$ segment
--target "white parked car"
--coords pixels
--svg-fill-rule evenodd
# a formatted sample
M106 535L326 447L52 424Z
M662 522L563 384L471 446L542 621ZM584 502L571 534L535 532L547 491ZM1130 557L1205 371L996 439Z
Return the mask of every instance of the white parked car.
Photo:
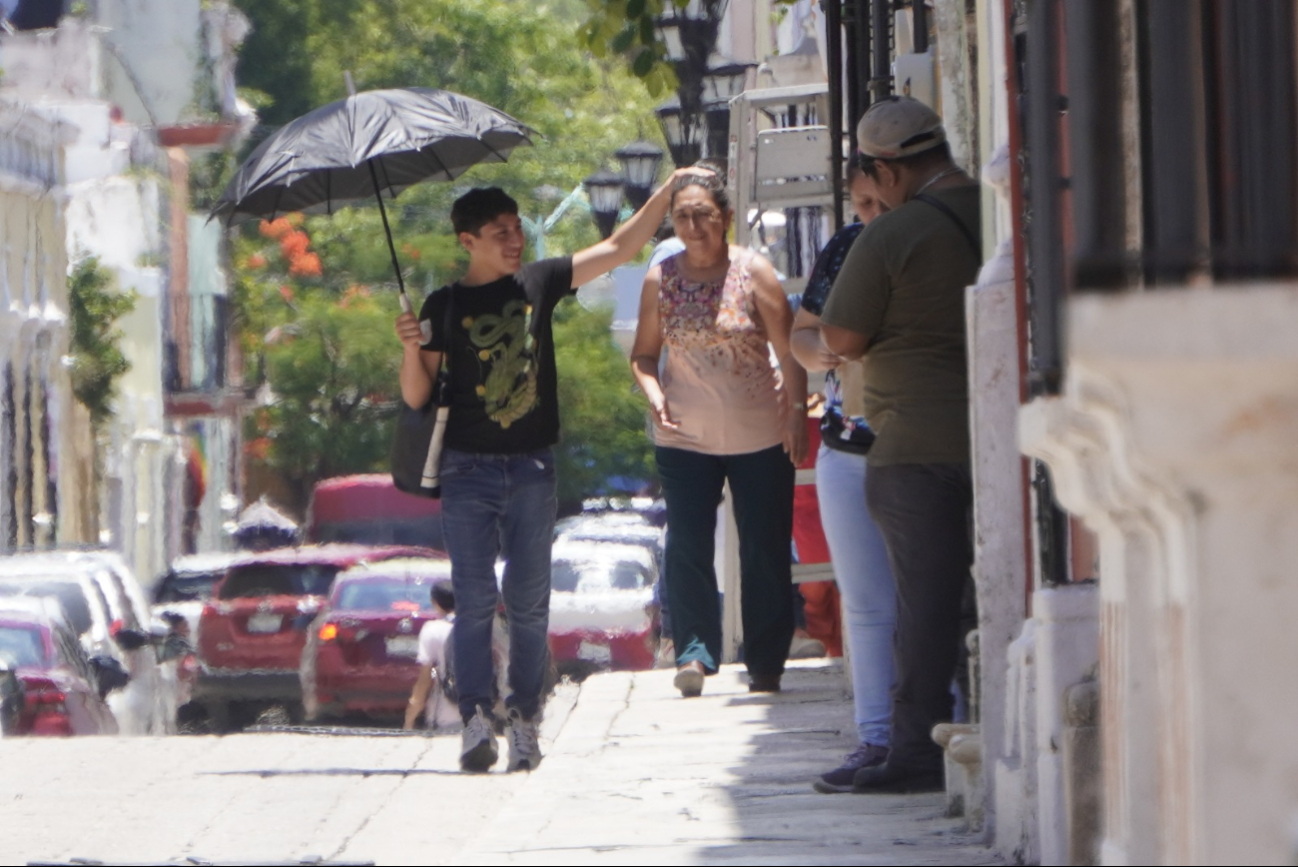
M612 542L567 540L561 537L552 548L552 588L549 629L550 652L559 671L579 675L593 669L645 670L653 667L660 634L659 611L652 598L658 571L652 552L643 545Z
M0 596L54 597L63 606L88 655L108 656L121 662L131 677L126 687L109 695L109 703L122 734L174 733L176 704L174 678L167 678L155 645L155 627L141 587L125 563L113 552L90 550L71 550L16 554L0 557Z

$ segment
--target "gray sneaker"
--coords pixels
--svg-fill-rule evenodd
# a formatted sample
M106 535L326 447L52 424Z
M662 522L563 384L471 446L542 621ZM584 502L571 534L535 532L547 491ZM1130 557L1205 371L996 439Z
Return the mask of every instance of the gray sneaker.
M466 772L485 773L498 761L498 747L491 723L486 717L483 709L479 707L472 718L465 724L462 735L462 746L460 760L461 770Z
M539 748L538 735L538 724L536 720L525 720L517 709L511 709L509 713L509 731L508 735L509 747L507 771L512 772L521 770L530 771L536 770L543 758Z
M851 753L847 755L839 767L820 776L813 781L813 788L819 793L851 793L854 789L854 780L856 772L861 769L874 767L884 764L889 754L888 747L863 742Z

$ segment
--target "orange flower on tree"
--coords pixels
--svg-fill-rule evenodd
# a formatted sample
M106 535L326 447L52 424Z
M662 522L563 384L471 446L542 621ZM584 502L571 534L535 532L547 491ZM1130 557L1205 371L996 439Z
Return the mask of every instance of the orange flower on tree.
M307 252L310 244L309 238L305 232L298 230L291 230L279 239L280 248L284 258L290 262Z
M283 284L278 287L278 292L285 302L292 303L295 297L293 289L290 285Z
M296 276L320 276L322 272L321 262L318 255L312 252L307 252L290 259L289 274Z
M259 225L259 232L264 236L273 240L278 240L293 230L293 224L285 217L281 217L271 221L262 220Z
M260 254L251 254L247 260L247 266L252 269L258 270L264 268L267 264L266 258Z

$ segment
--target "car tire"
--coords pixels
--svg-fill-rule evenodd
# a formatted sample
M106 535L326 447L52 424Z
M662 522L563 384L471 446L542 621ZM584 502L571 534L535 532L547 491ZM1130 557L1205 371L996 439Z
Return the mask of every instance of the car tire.
M229 702L206 702L205 707L207 714L209 731L213 734L223 735L234 731L232 711Z

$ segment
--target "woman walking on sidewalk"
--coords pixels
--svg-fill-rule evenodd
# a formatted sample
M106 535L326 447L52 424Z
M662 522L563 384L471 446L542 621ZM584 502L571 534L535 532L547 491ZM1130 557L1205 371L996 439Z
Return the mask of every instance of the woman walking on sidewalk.
M727 244L727 233L733 216L721 176L683 176L674 183L670 214L684 250L649 270L644 283L632 361L633 371L652 408L656 460L667 506L666 591L672 614L677 667L676 686L685 697L700 695L705 674L716 672L721 656L721 615L714 564L714 533L723 484L729 481L739 535L744 653L752 692L778 691L794 627L791 586L791 545L794 468L806 456L806 375L789 353L790 308L770 262L751 251ZM768 342L775 346L780 371L772 367ZM659 363L664 346L669 353L660 378Z

